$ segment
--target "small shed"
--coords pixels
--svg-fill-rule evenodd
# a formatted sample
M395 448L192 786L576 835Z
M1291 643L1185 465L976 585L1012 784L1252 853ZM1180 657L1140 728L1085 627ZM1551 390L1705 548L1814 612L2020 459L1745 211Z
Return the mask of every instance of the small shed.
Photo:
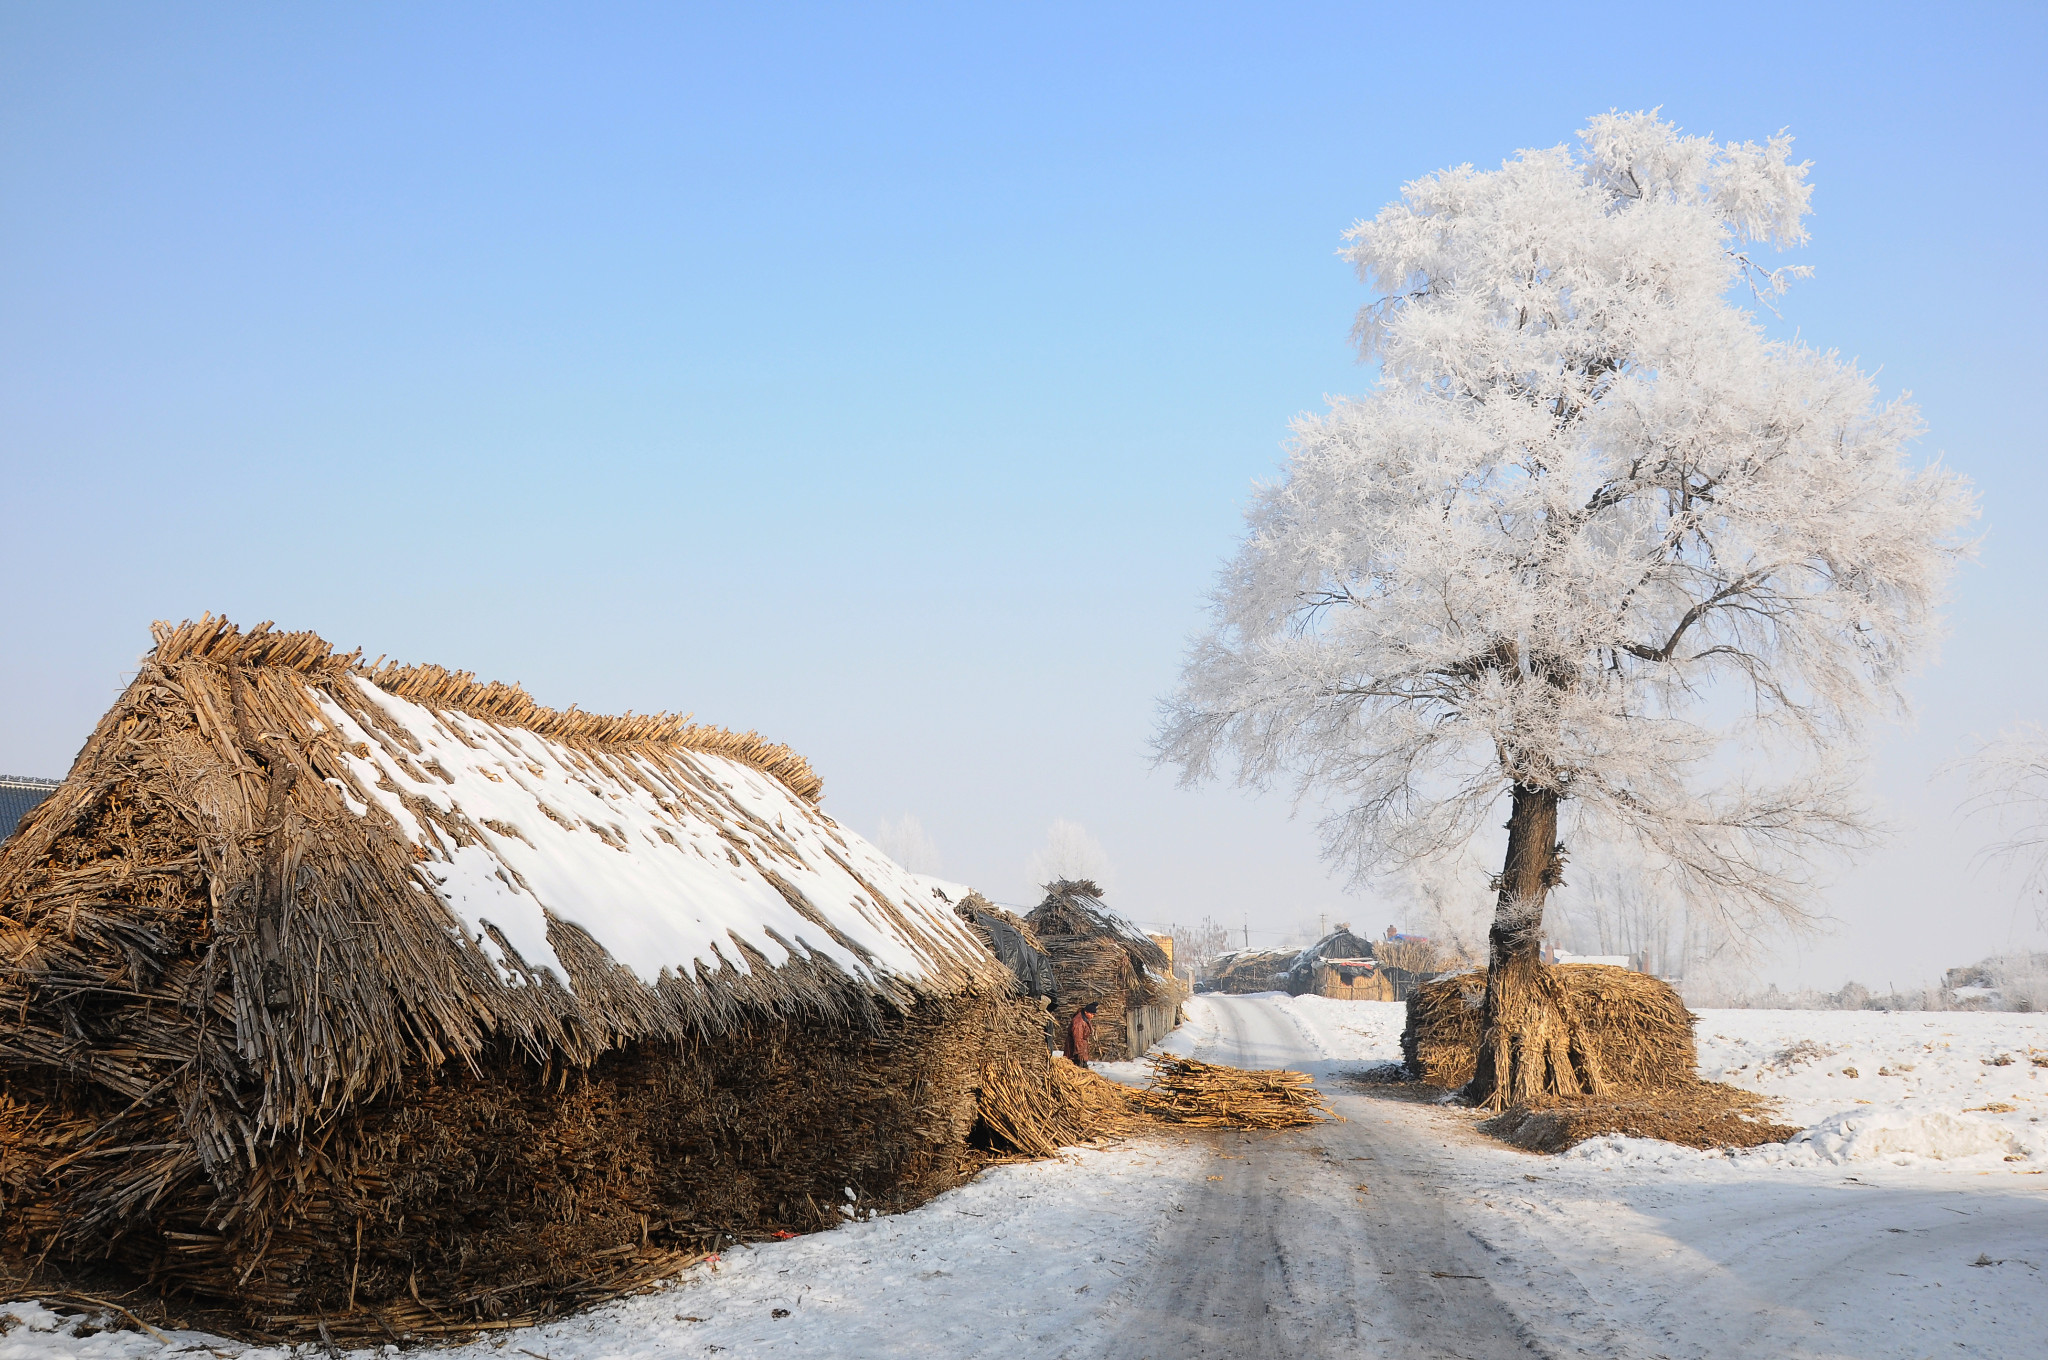
M1089 1003L1097 1004L1094 1045L1097 1058L1114 1062L1138 1057L1178 1024L1186 989L1172 974L1168 956L1145 932L1104 904L1101 888L1091 880L1060 880L1046 886L1047 898L1024 919L1051 958L1057 995L1053 1008L1059 1034L1064 1034L1075 1012Z
M1339 925L1336 930L1296 956L1287 974L1287 989L1294 995L1309 994L1344 1000L1397 1000L1392 983L1382 974L1374 943L1352 933L1348 925Z

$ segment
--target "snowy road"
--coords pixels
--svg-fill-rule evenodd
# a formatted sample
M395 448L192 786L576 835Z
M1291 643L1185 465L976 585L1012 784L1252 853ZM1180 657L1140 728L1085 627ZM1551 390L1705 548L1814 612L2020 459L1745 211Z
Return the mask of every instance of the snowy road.
M1318 1077L1347 1122L1283 1134L1216 1134L1206 1139L1216 1167L1187 1205L1182 1232L1163 1242L1124 1304L1123 1326L1107 1354L1113 1360L1222 1357L1303 1358L1354 1354L1367 1342L1376 1355L1484 1359L1531 1355L1526 1326L1485 1283L1486 1253L1456 1219L1427 1173L1447 1154L1435 1129L1417 1123L1414 1109L1353 1094L1323 1071ZM1257 997L1216 997L1216 1037L1194 1047L1193 1057L1238 1066L1316 1070L1332 1066L1322 1045L1281 1006Z

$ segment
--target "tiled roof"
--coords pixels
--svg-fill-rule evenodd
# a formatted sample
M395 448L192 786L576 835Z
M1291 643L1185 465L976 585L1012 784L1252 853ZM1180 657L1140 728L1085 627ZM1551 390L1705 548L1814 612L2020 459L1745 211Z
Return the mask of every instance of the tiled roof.
M61 780L11 776L0 776L0 841L10 835L23 817L60 786Z

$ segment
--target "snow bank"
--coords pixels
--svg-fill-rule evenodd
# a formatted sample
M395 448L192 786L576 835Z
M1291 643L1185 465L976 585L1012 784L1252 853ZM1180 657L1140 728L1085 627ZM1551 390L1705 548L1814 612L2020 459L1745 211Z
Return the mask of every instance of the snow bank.
M1804 1127L1790 1142L1734 1152L1701 1152L1647 1140L1612 1137L1589 1140L1566 1154L1569 1159L1609 1166L1677 1167L1720 1158L1755 1167L1904 1167L1939 1172L2042 1174L2048 1162L2048 1016L2003 1013L1703 1010L1697 1030L1702 1078L1755 1090L1777 1100L1777 1119Z
M1820 1161L1835 1163L1882 1160L1905 1165L1916 1159L1948 1161L1987 1157L2030 1160L2048 1153L2048 1138L2035 1131L2021 1130L1978 1115L1943 1109L1915 1110L1902 1106L1853 1110L1832 1115L1801 1133L1792 1145L1809 1147Z

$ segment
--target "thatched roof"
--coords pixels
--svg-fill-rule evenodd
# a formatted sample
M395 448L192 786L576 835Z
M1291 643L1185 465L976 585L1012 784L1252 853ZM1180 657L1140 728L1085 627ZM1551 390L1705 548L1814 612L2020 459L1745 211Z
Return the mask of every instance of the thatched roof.
M1348 927L1339 926L1336 930L1301 952L1297 957L1297 966L1311 966L1318 961L1332 959L1372 959L1376 957L1376 943L1352 933Z
M708 1036L763 1012L877 1023L878 1005L1011 985L970 928L904 870L819 810L820 780L789 748L667 715L611 717L539 707L523 690L432 667L369 666L309 633L246 632L210 618L154 630L156 646L83 749L66 781L0 850L0 1064L75 1070L137 1098L166 1080L160 1058L196 1059L178 1071L242 1073L262 1086L255 1110L195 1077L192 1136L218 1156L265 1127L290 1127L388 1084L406 1064L476 1056L495 1038L577 1066L633 1039ZM81 1041L76 996L88 995L95 1015L123 1009L119 1047Z
M1102 889L1091 880L1059 880L1046 886L1047 898L1025 918L1049 949L1058 949L1064 940L1086 939L1111 941L1128 954L1134 969L1140 972L1148 969L1166 976L1172 970L1163 950L1139 926L1104 904Z

